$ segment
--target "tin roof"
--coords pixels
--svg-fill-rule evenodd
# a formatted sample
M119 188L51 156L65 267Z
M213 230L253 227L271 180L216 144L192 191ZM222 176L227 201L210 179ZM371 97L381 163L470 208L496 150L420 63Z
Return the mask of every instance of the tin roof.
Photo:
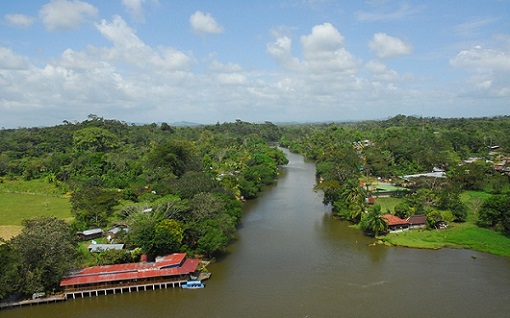
M412 225L417 225L426 224L427 219L426 215L422 214L417 214L419 215L413 215L407 218L406 221L407 221Z
M120 250L124 249L124 244L90 244L88 247L89 251L92 252L101 252L114 249L115 250Z
M152 263L132 263L101 266L97 266L85 268L65 278L60 282L60 286L65 286L91 284L105 282L122 281L136 279L142 279L154 277L185 275L194 272L199 264L200 260L196 259L187 259L185 253L178 253L165 256L159 261Z
M390 214L386 214L381 217L386 220L389 226L396 225L409 224L409 222L398 217Z
M103 230L100 228L97 228L93 229L89 229L82 232L78 232L78 234L82 234L87 236L88 235L98 234L103 233Z

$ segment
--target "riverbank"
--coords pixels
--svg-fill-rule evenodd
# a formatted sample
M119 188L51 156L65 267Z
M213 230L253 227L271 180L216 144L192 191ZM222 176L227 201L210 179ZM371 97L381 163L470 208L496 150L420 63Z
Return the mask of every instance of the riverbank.
M510 239L501 233L486 229L480 228L473 224L467 222L465 223L455 223L450 225L448 229L438 230L413 230L405 232L385 235L377 238L383 243L395 246L428 249L439 249L444 247L453 248L465 248L502 256L510 257Z
M465 192L461 198L469 208L469 212L466 222L460 223L450 223L448 229L434 230L414 230L398 233L393 233L378 237L382 243L395 246L414 248L431 249L438 249L446 247L451 248L462 248L475 250L501 256L510 257L510 237L506 236L502 233L476 226L476 211L473 207L472 200L487 194L476 192ZM381 198L376 202L386 211L390 206L394 206L399 199L395 198Z

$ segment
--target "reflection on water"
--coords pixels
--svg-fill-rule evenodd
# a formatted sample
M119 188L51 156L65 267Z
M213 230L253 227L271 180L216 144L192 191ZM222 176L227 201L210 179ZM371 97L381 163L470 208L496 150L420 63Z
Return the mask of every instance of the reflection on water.
M206 288L199 290L174 289L76 299L60 304L17 309L1 312L1 317L110 317L235 317L476 317L507 317L510 312L510 259L470 251L446 249L435 251L369 245L373 240L362 235L360 231L349 227L348 223L333 218L328 208L322 205L320 194L313 191L315 176L314 165L297 155L288 153L290 162L275 184L264 191L257 200L248 202L245 207L245 215L239 229L238 237L229 247L226 255L210 266L213 275Z

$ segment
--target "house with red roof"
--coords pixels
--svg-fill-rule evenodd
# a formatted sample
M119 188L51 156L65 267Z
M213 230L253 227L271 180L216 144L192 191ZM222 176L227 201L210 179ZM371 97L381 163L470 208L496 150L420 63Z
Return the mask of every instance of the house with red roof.
M388 228L390 233L396 233L406 231L408 231L410 227L410 223L409 222L391 214L386 214L381 217L386 221L387 225L388 223Z
M187 258L185 253L175 253L158 259L156 262L145 262L121 264L87 267L72 273L61 281L60 285L64 290L66 297L71 296L74 298L77 296L81 297L102 294L127 292L151 289L158 289L179 286L187 281L196 270L201 260Z

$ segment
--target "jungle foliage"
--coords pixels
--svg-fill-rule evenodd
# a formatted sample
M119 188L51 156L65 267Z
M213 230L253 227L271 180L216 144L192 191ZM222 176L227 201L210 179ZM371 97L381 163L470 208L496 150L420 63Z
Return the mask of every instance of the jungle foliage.
M404 182L401 176L429 172L438 169L446 172L447 178L418 178L404 184L411 191L393 194L403 198L393 211L384 211L380 214L389 212L403 218L416 214L427 214L431 228L438 221L466 222L468 208L459 198L463 191L483 191L493 195L480 207L478 225L510 233L507 199L510 191L510 116L487 118L420 118L412 116L398 115L387 120L343 123L328 123L309 125L294 125L284 126L280 144L311 159L316 160L317 188L323 191L323 204L332 204L332 209L339 217L359 224L368 232L375 233L381 232L380 221L373 218L377 216L377 209L369 208L367 199L374 189L373 185L380 182L399 183ZM494 166L499 163L505 163L500 167L508 171L497 171Z
M130 229L115 237L116 243L124 243L127 250L139 251L152 257L179 251L209 256L221 252L234 237L237 225L241 218L241 205L243 200L255 198L264 186L272 182L278 175L280 166L288 163L285 155L273 145L281 137L281 128L271 123L254 124L241 121L199 127L172 127L167 124L136 125L91 115L82 122L66 122L55 127L7 129L0 130L0 180L44 180L55 187L58 193L70 196L72 220L71 224L49 217L25 220L23 233L0 245L0 257L2 264L0 271L0 299L13 294L28 295L32 293L57 289L60 280L70 268L77 266L76 261L90 263L80 258L80 249L75 241L76 232L98 227L106 229L116 226ZM95 261L102 265L132 260L133 256L115 252L106 252ZM48 254L50 250L59 252L53 255L59 258L59 264Z

